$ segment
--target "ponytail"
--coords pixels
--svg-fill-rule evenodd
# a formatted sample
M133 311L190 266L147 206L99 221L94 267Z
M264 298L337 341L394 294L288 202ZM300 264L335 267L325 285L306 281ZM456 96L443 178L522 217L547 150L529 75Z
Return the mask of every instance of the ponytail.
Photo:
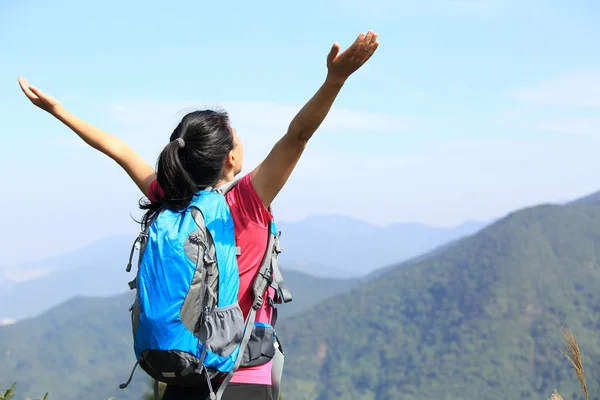
M205 110L192 112L186 115L175 129L171 136L171 140L160 153L157 165L157 182L160 189L153 193L154 197L150 203L140 204L140 209L147 210L141 223L146 224L156 212L163 208L178 210L185 209L193 199L194 195L203 189L216 184L221 177L224 165L224 161L229 151L233 149L233 135L229 122L227 113L218 111Z
M157 170L157 179L159 190L153 193L154 201L150 204L140 205L140 208L148 210L144 216L143 220L146 224L153 214L160 208L166 207L170 209L179 210L183 209L188 206L199 189L196 183L185 167L182 157L179 153L185 151L185 147L183 139L179 138L168 143L159 155Z
M183 141L181 138L170 142L164 149L161 154L158 161L157 176L157 181L163 192L161 203L169 208L178 209L185 208L190 202L198 190L197 184L189 173L182 154L179 154L186 151L185 147L181 147L179 143Z

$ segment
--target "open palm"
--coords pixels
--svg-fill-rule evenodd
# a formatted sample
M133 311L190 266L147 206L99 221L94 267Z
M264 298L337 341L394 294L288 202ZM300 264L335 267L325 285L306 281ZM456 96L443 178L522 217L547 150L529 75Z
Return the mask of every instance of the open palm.
M376 50L379 44L377 40L377 33L370 31L367 33L361 33L351 46L341 53L339 53L340 47L338 43L334 44L327 58L327 63L328 73L330 80L342 82L369 60Z
M43 92L37 88L33 86L29 85L28 81L24 77L19 77L18 80L20 86L23 92L29 99L33 104L42 109L48 112L51 112L57 109L60 105L59 101L48 95Z

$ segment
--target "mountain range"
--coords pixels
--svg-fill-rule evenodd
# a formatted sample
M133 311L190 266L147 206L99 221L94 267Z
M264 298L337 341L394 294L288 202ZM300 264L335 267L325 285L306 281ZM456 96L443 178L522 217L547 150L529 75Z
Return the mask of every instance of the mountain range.
M277 222L282 233L283 252L281 256L281 264L287 269L319 277L349 279L366 275L379 267L414 256L448 241L473 233L482 227L485 223L471 222L455 228L436 228L418 224L398 224L385 227L380 227L352 218L336 216L311 217L298 223ZM13 267L0 268L0 320L9 322L38 314L75 296L108 296L120 294L127 288L127 282L133 278L133 274L126 274L125 269L131 245L135 237L124 235L107 238L68 254ZM361 246L356 246L356 241L360 238Z
M281 256L282 263L294 268L313 275L331 277L350 276L354 277L365 276L379 268L398 263L421 254L452 241L475 233L488 224L488 222L470 221L451 228L440 228L418 223L399 223L386 226L378 226L352 218L336 215L314 216L295 223L278 222L282 234L282 243L284 250Z
M434 249L423 256L383 268L341 286L336 293L310 282L304 295L299 285L291 286L299 302L313 299L279 319L278 330L287 354L283 390L285 400L380 399L434 400L445 399L549 399L555 388L568 400L583 399L571 367L561 352L561 326L569 326L579 340L591 400L600 397L600 351L600 228L600 196L592 197L562 205L546 204L515 211L475 233ZM132 389L120 393L116 385L126 378L133 362L129 317L126 311L131 301L131 293L106 299L94 298L73 299L40 316L0 328L0 388L18 380L19 393L38 396L50 390L52 398L67 400L84 398L104 400L112 395L117 399L139 399L147 389L147 379L139 371Z
M139 392L147 384L143 372L138 371L132 387L124 392L118 390L116 380L126 379L135 361L131 345L131 328L128 309L133 301L133 292L110 297L76 296L36 317L28 318L8 326L0 326L0 390L10 385L8 381L19 381L18 392L23 395L36 396L44 386L55 395L59 394L60 400L90 398L86 391L94 393L101 399L115 398L140 399ZM357 279L339 279L314 277L297 271L281 269L292 292L294 301L279 308L279 317L283 320L339 293L346 291L358 283Z
M546 204L514 212L475 235L461 240L435 256L394 268L345 294L330 299L286 321L280 329L280 336L286 339L288 353L283 391L287 398L296 400L357 399L548 399L555 388L568 399L582 399L577 381L559 348L561 326L567 325L576 332L581 346L586 375L590 378L600 376L600 295L597 288L600 283L600 195L596 201L577 201L563 206ZM588 381L589 399L600 399L600 381Z

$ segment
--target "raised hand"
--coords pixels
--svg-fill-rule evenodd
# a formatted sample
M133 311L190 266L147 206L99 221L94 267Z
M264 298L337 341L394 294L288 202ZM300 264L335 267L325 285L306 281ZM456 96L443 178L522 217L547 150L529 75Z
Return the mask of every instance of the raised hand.
M23 92L29 99L33 104L42 109L50 113L56 112L61 106L60 102L35 87L30 85L26 79L22 77L19 77L18 80L20 86Z
M327 58L327 64L328 72L327 81L334 83L343 83L348 77L362 66L375 52L379 44L377 40L377 34L371 30L367 34L361 33L352 45L347 49L339 54L340 47L338 43L334 43Z

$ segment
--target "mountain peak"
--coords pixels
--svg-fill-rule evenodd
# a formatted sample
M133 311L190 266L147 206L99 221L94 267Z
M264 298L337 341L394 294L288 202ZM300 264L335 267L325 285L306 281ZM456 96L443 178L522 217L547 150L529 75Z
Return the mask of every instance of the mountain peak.
M595 204L600 203L600 191L599 191L592 193L585 196L581 198L575 200L568 204Z

